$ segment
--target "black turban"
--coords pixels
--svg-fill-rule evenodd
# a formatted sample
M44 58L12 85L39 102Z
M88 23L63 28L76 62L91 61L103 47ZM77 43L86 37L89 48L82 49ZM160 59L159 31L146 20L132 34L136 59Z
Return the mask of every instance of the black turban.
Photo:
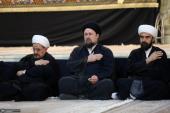
M95 22L92 22L85 24L82 29L83 33L85 29L88 28L93 29L96 33L97 34L101 35L101 30L100 26L96 23Z

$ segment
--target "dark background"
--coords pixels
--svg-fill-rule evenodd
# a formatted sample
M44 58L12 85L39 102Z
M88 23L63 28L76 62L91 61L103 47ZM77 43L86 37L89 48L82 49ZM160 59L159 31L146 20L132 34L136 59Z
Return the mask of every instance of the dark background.
M81 30L82 25L88 22L93 21L97 22L101 26L102 30L102 34L100 39L100 43L107 45L120 44L139 44L139 39L137 33L137 29L140 24L149 24L154 25L157 14L160 10L157 8L132 8L128 9L118 9L104 10L82 11L75 11L53 12L49 12L15 13L0 13L0 46L31 46L31 39L34 34L40 34L48 37L50 41L51 45L77 45L83 43L83 34Z

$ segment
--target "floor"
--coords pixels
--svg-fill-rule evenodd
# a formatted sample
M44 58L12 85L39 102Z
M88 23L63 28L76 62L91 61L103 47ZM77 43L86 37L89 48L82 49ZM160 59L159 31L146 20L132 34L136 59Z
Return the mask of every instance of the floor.
M129 100L83 100L61 100L57 98L52 97L44 101L33 101L35 102L28 101L20 102L8 101L0 102L0 113L170 113L170 100L151 101Z
M56 98L50 98L44 101L40 101L30 102L32 101L24 102L20 102L8 101L0 102L0 113L38 113L105 113L109 110L114 108L119 107L128 103L130 103L134 100L124 100L126 101L118 100L61 100L55 97ZM2 111L4 110L5 112Z
M144 101L136 100L132 102L121 106L116 108L111 109L105 112L106 113L170 113L170 100L166 100L154 101Z

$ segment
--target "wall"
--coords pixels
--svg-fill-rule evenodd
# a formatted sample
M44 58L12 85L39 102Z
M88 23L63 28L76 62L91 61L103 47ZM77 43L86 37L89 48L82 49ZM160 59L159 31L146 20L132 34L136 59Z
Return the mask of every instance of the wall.
M170 44L170 0L161 0L161 4L160 9L161 7L160 11L161 17L164 23L164 35L163 39L162 39L165 44Z

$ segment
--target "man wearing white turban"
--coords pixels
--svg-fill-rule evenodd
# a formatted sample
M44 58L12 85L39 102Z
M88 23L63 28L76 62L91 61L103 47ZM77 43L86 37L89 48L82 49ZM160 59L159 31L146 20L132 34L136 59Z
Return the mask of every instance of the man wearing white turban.
M16 76L12 78L14 80L6 81L5 82L0 84L0 91L1 89L0 97L0 101L3 100L10 100L23 101L21 100L28 101L38 101L43 100L50 96L56 96L58 93L58 86L59 72L59 68L57 63L54 57L47 52L47 50L50 46L49 40L45 37L41 35L34 35L32 39L32 42L33 54L29 54L24 57L15 65L17 69L15 69L15 73L17 71Z
M121 99L125 99L129 97L134 98L132 99L151 100L167 99L168 95L167 78L165 73L167 57L165 51L157 47L153 46L154 38L157 37L157 29L154 27L150 25L140 25L138 29L138 32L140 40L141 47L132 51L129 56L128 58L128 62L127 77L129 78L122 78L117 81L118 90L118 94L117 96Z
M18 66L19 70L17 73L18 78L17 80L17 84L15 84L20 90L21 94L18 95L20 96L16 98L19 100L29 100L34 101L43 100L50 96L55 96L57 95L57 91L58 85L57 87L59 75L59 68L57 63L54 57L47 52L47 50L50 46L49 40L44 36L40 35L34 35L32 39L33 49L33 54L26 55L26 56L21 59Z
M32 43L35 44L33 43L38 43L45 47L45 48L49 48L50 46L49 40L44 36L40 35L34 35L32 39Z

